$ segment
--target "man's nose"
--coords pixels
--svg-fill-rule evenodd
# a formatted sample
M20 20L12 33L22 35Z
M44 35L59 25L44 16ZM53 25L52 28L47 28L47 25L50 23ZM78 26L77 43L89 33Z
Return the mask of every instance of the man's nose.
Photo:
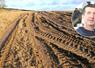
M95 18L95 14L91 14L90 17L90 18L94 19Z

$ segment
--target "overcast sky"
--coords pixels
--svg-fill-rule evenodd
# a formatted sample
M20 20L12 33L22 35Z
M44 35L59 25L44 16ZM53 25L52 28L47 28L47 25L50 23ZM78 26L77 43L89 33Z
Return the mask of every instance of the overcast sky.
M58 11L62 10L60 11L68 10L72 9L78 6L83 2L86 2L88 0L5 0L7 7L12 8L24 9L35 10L60 10ZM95 3L95 0L93 0L94 1Z

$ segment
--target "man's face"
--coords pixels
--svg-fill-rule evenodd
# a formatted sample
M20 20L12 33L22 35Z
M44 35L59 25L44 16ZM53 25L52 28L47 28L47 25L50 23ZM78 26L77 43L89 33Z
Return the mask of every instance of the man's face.
M91 7L86 7L85 10L84 15L83 13L82 18L84 21L84 26L86 24L88 26L95 26L95 8Z

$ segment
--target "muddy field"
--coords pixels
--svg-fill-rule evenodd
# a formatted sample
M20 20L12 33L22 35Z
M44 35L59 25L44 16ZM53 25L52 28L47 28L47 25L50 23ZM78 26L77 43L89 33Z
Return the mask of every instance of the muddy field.
M71 18L71 12L60 11L48 11L50 12L42 11L12 11L11 9L11 11L3 11L1 15L0 16L1 20L0 18L0 68L94 68L95 60L95 41L91 39L80 36L74 29L72 25ZM8 12L9 15L7 16L6 17L7 12ZM2 24L1 22L2 20Z

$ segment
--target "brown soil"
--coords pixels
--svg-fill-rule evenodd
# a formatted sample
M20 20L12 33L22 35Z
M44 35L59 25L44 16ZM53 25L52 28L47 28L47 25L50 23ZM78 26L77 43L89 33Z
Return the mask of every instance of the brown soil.
M71 21L71 13L69 12L57 12L53 11L47 12L44 11L40 12L34 11L36 12L26 12L28 13L21 11L15 19L14 17L14 22L11 23L9 27L6 28L8 29L1 29L7 31L6 33L4 32L0 33L2 34L3 33L0 44L0 68L94 68L95 60L95 42L91 39L87 39L89 38L82 37L76 33L77 32L73 29Z

